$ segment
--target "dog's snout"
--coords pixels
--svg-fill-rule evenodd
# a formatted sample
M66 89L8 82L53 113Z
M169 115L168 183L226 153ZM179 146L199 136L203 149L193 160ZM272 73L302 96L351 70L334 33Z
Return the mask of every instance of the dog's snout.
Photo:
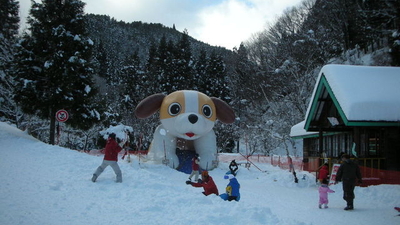
M195 124L198 120L198 119L197 115L193 114L190 114L188 118L189 122L193 124Z

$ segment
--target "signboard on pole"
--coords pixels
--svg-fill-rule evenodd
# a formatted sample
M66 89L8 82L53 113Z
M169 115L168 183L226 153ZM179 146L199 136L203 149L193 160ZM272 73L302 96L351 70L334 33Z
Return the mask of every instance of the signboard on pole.
M56 117L57 121L61 122L65 122L67 121L69 116L67 111L63 109L62 110L58 110L56 113Z
M340 164L333 164L332 171L330 176L329 185L331 185L335 183L336 179L336 175L340 166Z

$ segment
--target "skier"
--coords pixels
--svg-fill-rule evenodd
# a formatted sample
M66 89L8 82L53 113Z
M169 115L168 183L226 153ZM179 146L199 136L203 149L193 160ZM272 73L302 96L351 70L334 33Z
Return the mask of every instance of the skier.
M192 171L188 179L189 179L190 182L191 180L191 179L194 175L195 177L195 182L198 182L199 172L199 164L200 162L199 155L196 153L194 157L192 159Z
M209 177L208 171L203 171L202 174L202 178L198 183L194 183L190 181L186 181L186 184L191 185L194 187L203 187L204 191L205 192L201 192L206 196L213 194L219 195L218 190L214 181L213 180L213 179L210 175Z
M118 160L118 154L122 149L121 145L122 146L124 146L126 140L121 142L119 145L116 140L116 134L114 133L110 133L105 148L105 152L103 161L101 165L99 166L95 172L92 177L92 182L96 182L97 179L99 175L103 172L106 167L111 166L111 167L114 171L116 175L116 182L121 184L122 180L122 173L119 166L117 162Z

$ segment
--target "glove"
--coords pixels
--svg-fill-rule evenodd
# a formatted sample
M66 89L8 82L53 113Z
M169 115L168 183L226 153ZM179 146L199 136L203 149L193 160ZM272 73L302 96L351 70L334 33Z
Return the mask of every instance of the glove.
M193 183L190 181L186 181L186 183L187 185L191 185Z
M198 179L198 183L202 183L203 181L200 179Z

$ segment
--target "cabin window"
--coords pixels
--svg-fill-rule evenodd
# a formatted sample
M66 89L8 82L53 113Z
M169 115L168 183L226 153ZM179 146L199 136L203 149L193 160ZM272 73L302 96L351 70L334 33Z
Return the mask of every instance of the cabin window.
M368 134L368 152L368 156L378 156L381 154L379 154L383 146L382 145L381 134L380 130L370 130Z

